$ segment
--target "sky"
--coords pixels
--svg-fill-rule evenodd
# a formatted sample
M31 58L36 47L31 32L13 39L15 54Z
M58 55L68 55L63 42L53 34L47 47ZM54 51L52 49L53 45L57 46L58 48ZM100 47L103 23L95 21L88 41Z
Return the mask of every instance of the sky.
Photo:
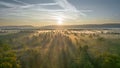
M55 24L64 25L68 25L85 24L96 24L113 23L120 23L120 0L0 0L0 26L9 25L33 25L37 26L50 25L57 25Z

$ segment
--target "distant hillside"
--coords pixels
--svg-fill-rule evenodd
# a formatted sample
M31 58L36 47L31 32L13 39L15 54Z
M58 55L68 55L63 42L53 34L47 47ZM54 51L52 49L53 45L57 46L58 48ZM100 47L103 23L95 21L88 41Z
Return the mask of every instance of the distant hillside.
M17 30L28 29L34 29L34 27L30 25L25 25L23 26L0 26L0 29L12 30L16 30L19 29Z
M120 24L88 24L84 25L53 25L41 27L41 29L102 29L115 28L120 28Z
M13 30L27 30L25 29L29 30L34 29L32 30L36 29L34 30L39 29L103 29L116 28L120 28L120 24L87 24L85 25L51 25L39 27L35 27L30 25L20 26L0 26L0 29Z

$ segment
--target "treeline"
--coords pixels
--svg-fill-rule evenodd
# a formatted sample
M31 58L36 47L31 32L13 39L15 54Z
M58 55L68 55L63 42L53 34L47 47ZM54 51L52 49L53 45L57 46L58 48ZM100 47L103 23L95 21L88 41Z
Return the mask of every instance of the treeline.
M78 57L72 60L74 61L71 63L71 68L120 68L120 55L113 54L107 53L97 54L97 56L96 57L92 57L88 52L88 48L90 48L86 45L84 46L79 48L79 57Z
M21 32L19 33L6 36L0 37L2 41L0 41L0 68L120 68L120 56L118 53L114 54L111 53L102 47L109 47L111 46L107 46L109 42L107 38L108 43L107 41L106 43L106 39L96 34L80 34L74 33L72 34L67 31L65 32L60 32L36 33L34 36L34 33L27 33ZM97 49L98 48L105 50L97 53L91 54L90 48L95 47L96 45L96 49L96 50L92 49L96 52L101 50L99 49ZM69 36L73 36L72 38ZM77 42L76 43L76 44L73 43ZM90 43L93 42L93 44ZM112 43L111 45L113 45ZM9 44L6 44L7 43Z
M10 46L11 45L6 44L1 41L0 42L0 68L21 68L20 61L18 60L17 59L15 52L13 52Z

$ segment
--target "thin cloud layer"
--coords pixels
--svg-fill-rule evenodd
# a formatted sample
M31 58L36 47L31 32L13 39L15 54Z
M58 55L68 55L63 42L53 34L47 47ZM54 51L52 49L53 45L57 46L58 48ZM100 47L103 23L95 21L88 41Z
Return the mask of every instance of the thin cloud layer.
M13 18L20 17L18 18L23 17L26 19L35 19L35 20L37 19L42 20L40 19L48 20L46 19L51 20L49 19L53 20L57 18L54 17L58 17L61 16L63 18L67 19L65 20L70 19L68 20L72 19L76 19L80 17L81 16L86 16L86 14L78 10L77 10L75 6L68 2L68 0L54 0L54 2L52 3L40 3L32 4L28 3L18 0L11 0L17 3L19 3L19 5L14 3L4 2L6 1L0 1L0 5L2 5L10 8L4 8L1 10L0 11L0 16L1 16L0 18L4 17L8 17L12 16ZM52 9L48 9L52 6L52 7L59 6L60 8L61 9L56 8ZM64 15L62 16L60 15ZM74 18L71 18L72 17Z
M55 22L58 20L56 19L62 18L63 20L63 22L74 22L78 21L78 22L82 20L86 20L103 19L115 19L119 20L120 18L120 13L119 15L120 9L119 11L120 1L116 0L98 0L100 1L92 0L0 0L0 23L4 21L13 21L15 20L20 22L24 21L39 22Z

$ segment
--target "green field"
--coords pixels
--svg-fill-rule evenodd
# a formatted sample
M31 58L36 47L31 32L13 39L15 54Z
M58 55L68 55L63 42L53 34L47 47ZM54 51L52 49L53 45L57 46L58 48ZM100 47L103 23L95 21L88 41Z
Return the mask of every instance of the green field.
M21 31L17 33L8 34L2 35L0 35L0 68L120 68L120 34L113 33L109 33L97 32L94 30L36 30L34 31Z

